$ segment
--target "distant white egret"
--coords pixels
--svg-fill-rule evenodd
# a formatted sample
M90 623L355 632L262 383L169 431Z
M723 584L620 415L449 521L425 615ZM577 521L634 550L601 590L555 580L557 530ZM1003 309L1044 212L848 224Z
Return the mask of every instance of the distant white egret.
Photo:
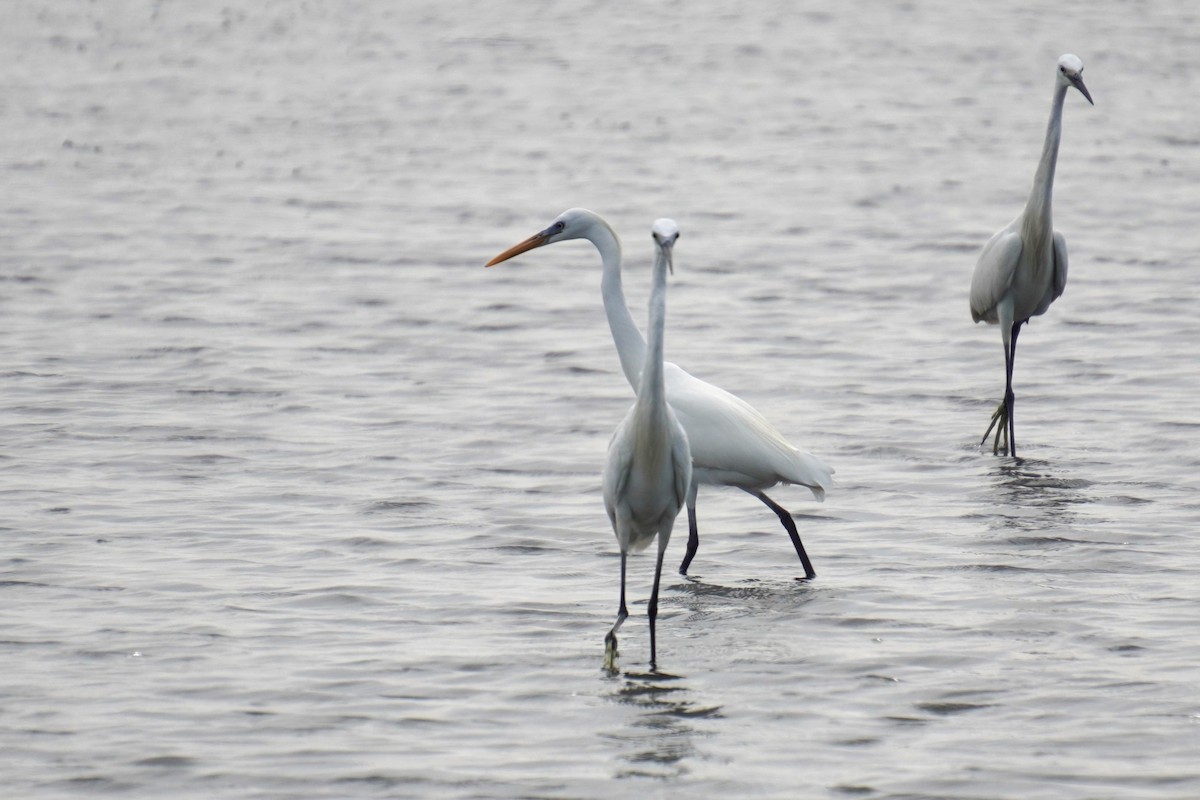
M809 580L816 575L790 513L767 496L763 490L781 483L804 485L821 501L831 484L834 470L817 457L793 447L761 413L737 396L697 378L669 361L663 364L667 398L688 435L693 461L693 481L688 493L689 541L679 572L685 575L699 544L695 505L699 484L734 486L756 497L774 511L788 533ZM622 262L620 241L612 228L600 215L575 207L560 214L550 226L491 259L489 267L537 247L573 239L587 239L598 249L603 264L602 295L607 318L624 374L636 392L647 346L630 312L622 289Z
M970 294L970 306L973 319L999 325L1004 347L1006 371L1006 391L980 443L984 444L992 430L996 426L993 454L998 453L1002 436L1008 454L1016 457L1012 380L1017 339L1021 326L1033 316L1040 315L1063 293L1067 278L1067 253L1064 236L1053 230L1051 210L1053 182L1060 140L1063 108L1068 89L1074 85L1091 104L1092 99L1082 79L1083 63L1076 55L1066 54L1058 59L1052 105L1043 148L1030 196L1023 211L1012 222L992 236L983 248L974 271Z
M659 588L664 554L678 513L684 505L692 479L692 463L687 437L665 397L663 366L666 278L668 268L673 272L673 247L680 234L675 221L659 218L651 229L657 249L649 307L648 344L636 401L620 423L610 442L603 477L603 500L621 552L620 604L616 621L606 638L605 665L614 670L617 653L616 633L628 615L625 600L626 557L629 552L642 552L657 536L658 548L653 586L648 606L651 668L656 665L656 622Z

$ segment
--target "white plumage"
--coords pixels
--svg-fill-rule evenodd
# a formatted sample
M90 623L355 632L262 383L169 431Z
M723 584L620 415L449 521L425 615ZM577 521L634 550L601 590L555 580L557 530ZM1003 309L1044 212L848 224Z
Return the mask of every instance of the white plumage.
M981 446L998 424L992 453L999 452L1002 438L1008 454L1016 456L1012 380L1016 343L1021 326L1032 317L1043 314L1064 291L1067 279L1067 251L1064 237L1053 229L1051 209L1053 182L1061 134L1062 111L1068 89L1074 85L1091 104L1092 100L1082 78L1083 64L1077 56L1065 54L1058 61L1052 105L1043 148L1032 190L1024 210L1011 222L991 237L980 254L973 274L970 295L972 319L1000 325L1004 348L1006 369L1006 391L981 441Z
M685 575L699 543L695 507L699 484L734 486L754 495L776 512L788 533L809 578L816 577L790 514L762 491L781 483L807 486L820 501L832 484L833 469L817 457L793 447L763 415L737 396L697 378L671 362L664 363L664 379L667 399L688 435L693 461L693 479L687 499L689 518L689 543L679 571ZM623 372L636 392L647 346L629 310L622 288L621 246L617 235L603 218L587 209L573 208L561 213L548 227L493 258L488 267L538 247L565 240L586 239L598 249L603 263L602 294L606 313Z
M617 652L616 634L627 615L625 595L626 554L640 552L657 538L658 544L654 582L648 608L651 650L650 667L656 664L656 616L663 557L679 510L684 506L692 478L692 463L686 434L666 400L663 373L666 273L672 262L672 249L678 237L678 228L672 220L659 219L651 230L658 250L649 305L649 341L636 400L616 430L610 442L603 478L603 500L621 552L620 603L616 621L606 638L606 667L614 670Z

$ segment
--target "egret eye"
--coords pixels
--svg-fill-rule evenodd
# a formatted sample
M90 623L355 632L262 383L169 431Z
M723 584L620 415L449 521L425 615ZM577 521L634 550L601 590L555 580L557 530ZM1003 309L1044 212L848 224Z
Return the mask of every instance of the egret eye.
M559 220L554 227L556 231L561 231L565 229L565 222Z

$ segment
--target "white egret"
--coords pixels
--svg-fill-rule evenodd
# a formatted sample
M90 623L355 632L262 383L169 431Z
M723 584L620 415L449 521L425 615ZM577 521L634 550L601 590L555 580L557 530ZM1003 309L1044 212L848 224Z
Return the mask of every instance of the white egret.
M698 547L698 527L695 508L699 484L734 486L756 497L774 511L788 533L809 580L816 576L790 513L762 491L781 483L807 486L819 501L831 485L834 470L817 457L793 447L761 413L737 396L695 377L671 362L664 363L666 396L688 436L693 460L693 481L688 493L689 537L687 551L679 570L685 576ZM603 269L601 288L607 318L625 377L636 392L640 374L647 346L630 312L622 288L622 261L620 241L612 228L600 215L577 207L561 213L550 226L491 259L489 267L532 249L566 240L587 239L600 253Z
M603 478L603 500L621 552L620 604L616 621L606 638L605 666L616 669L617 632L628 615L625 599L626 554L641 552L657 537L658 547L653 586L648 606L651 668L656 665L656 617L663 557L678 513L685 503L692 478L692 465L687 436L666 399L663 370L666 276L669 267L673 273L673 247L680 234L675 221L659 218L651 229L657 249L649 308L649 339L636 400L617 428L610 442Z
M1012 380L1017 339L1021 326L1034 316L1043 314L1064 290L1067 278L1067 253L1064 236L1053 229L1051 211L1053 182L1060 140L1063 108L1068 89L1074 85L1092 105L1092 99L1082 79L1083 63L1076 55L1066 54L1058 59L1051 111L1042 152L1029 198L1023 211L1013 221L993 235L984 246L973 273L970 295L970 306L973 319L999 325L1005 353L1006 391L980 443L985 443L993 427L997 427L992 454L998 453L1002 436L1007 454L1016 457Z

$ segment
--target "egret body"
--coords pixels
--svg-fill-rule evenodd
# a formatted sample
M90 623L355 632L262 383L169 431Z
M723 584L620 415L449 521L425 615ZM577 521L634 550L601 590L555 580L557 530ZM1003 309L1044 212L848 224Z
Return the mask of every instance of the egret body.
M999 453L1002 438L1008 455L1016 456L1012 379L1017 339L1021 326L1034 316L1043 314L1064 290L1067 278L1067 251L1064 237L1053 229L1051 211L1053 183L1060 141L1063 108L1068 90L1073 86L1092 104L1092 99L1082 80L1083 63L1076 55L1066 54L1058 59L1052 105L1043 148L1030 195L1023 211L1011 222L992 236L983 248L974 271L970 294L970 306L973 319L999 325L1004 348L1006 373L1006 391L981 441L981 446L996 426L993 454Z
M657 249L649 307L648 341L636 399L610 440L603 478L603 501L621 551L620 603L617 618L606 638L606 667L614 670L617 652L616 633L626 618L625 583L627 553L644 551L657 537L657 554L653 587L648 606L651 668L656 665L656 623L658 598L663 558L678 513L684 505L692 479L692 462L686 433L667 401L664 383L663 340L664 336L666 276L673 263L673 247L680 233L673 220L659 219L651 230Z
M695 377L671 362L663 363L666 396L688 436L693 462L693 480L688 492L689 541L679 572L685 575L699 545L696 503L699 484L733 486L753 495L775 512L789 535L809 579L816 576L790 513L772 500L762 491L781 483L803 485L820 501L831 484L834 470L817 457L793 447L763 415L739 397ZM586 239L598 249L603 267L601 287L604 307L624 375L637 392L647 346L629 310L622 288L622 257L619 239L609 224L600 215L576 207L560 214L548 227L493 258L489 267L532 249L567 240Z

